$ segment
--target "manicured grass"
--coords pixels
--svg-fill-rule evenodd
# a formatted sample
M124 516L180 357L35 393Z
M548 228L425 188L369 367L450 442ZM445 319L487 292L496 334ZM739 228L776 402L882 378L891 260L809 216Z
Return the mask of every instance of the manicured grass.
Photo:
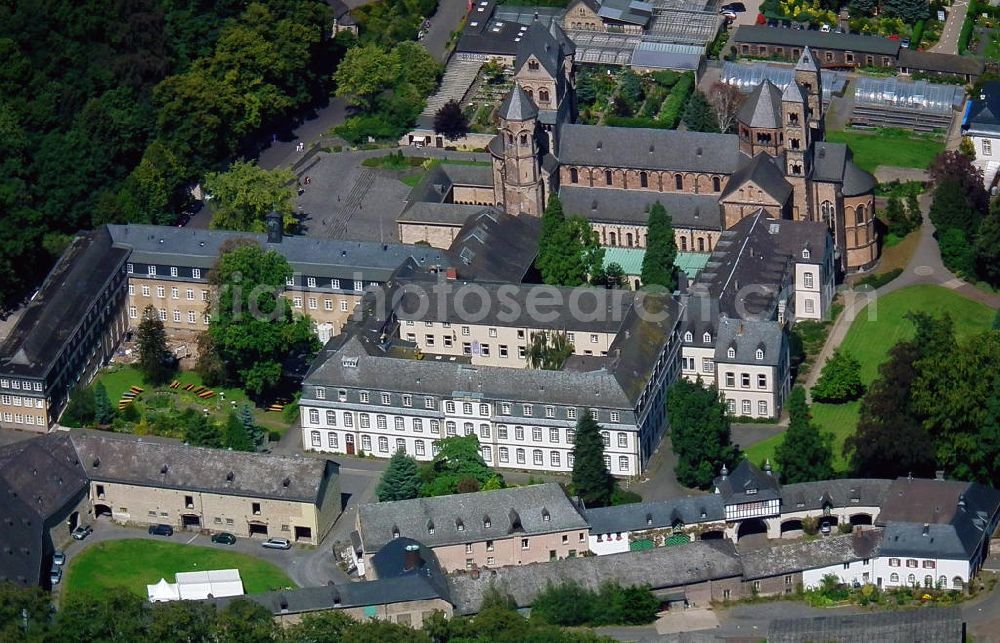
M873 173L879 165L913 168L925 168L929 166L936 155L944 150L944 140L940 137L925 135L915 135L903 130L883 129L875 131L859 131L851 130L833 131L826 134L826 141L844 143L849 145L853 153L854 162L863 169Z
M65 581L64 595L87 592L99 596L101 592L113 587L124 587L131 592L144 598L148 595L146 585L157 583L162 577L173 583L177 572L199 571L237 568L240 572L246 593L251 594L295 586L289 577L274 564L245 554L213 548L141 539L130 539L104 542L91 546L69 564Z
M815 403L810 407L813 417L813 421L821 431L833 434L834 469L840 472L846 471L847 463L842 454L844 440L854 432L858 419L859 401L840 405ZM768 458L774 464L774 451L784 438L782 433L755 444L746 451L747 457L756 464L762 463Z
M977 332L989 329L995 312L985 305L965 298L948 289L939 286L921 285L902 289L880 298L857 315L841 347L859 360L862 366L861 375L864 382L869 383L876 377L878 367L885 359L891 347L900 341L912 337L914 327L904 317L911 310L923 311L938 316L948 312L954 323L956 336L960 339Z
M200 387L203 383L198 373L191 371L180 371L173 377L181 383L181 387L172 390L166 386L157 388L146 382L141 372L133 366L120 364L111 367L101 372L97 379L104 384L112 404L116 406L123 393L134 385L143 388L144 392L139 399L139 403L149 399L156 390L176 396L179 403L204 408L222 415L227 414L233 406L229 403L233 401L240 405L249 400L242 388L214 387L215 397L207 400L199 398L192 393L183 390L183 386L190 384ZM279 413L273 413L254 407L254 415L259 425L270 429L281 430L288 427Z

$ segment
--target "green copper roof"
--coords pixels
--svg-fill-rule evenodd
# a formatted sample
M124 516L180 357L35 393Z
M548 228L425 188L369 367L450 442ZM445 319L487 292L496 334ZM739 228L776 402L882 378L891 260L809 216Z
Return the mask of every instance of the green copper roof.
M620 265L626 275L640 276L645 249L609 247L605 249L604 264L605 269L610 263L616 263ZM704 268L711 255L702 253L678 253L675 260L675 264L678 268L686 273L689 279L693 280L699 271Z

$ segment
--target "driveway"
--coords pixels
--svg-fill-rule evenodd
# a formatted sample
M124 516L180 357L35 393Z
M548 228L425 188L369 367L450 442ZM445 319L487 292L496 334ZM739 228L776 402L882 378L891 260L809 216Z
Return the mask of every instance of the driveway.
M94 533L82 541L73 540L64 550L68 566L74 558L96 543L128 539L138 539L171 542L238 552L271 562L286 572L295 584L302 587L325 586L330 580L339 583L347 582L351 579L337 567L330 548L295 545L288 551L266 549L261 546L261 540L238 538L235 545L224 545L211 542L210 537L198 533L178 530L170 537L149 535L146 528L120 526L103 518L87 522L94 528Z
M958 43L963 25L968 11L968 0L955 0L948 9L946 22L940 39L938 43L929 49L930 52L957 55L958 53Z

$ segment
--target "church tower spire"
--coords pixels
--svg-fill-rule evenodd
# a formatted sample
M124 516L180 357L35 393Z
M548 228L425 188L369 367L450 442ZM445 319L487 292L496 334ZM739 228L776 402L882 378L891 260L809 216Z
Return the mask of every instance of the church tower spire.
M497 204L502 206L508 214L516 215L522 212L540 217L544 207L544 186L540 164L540 154L537 137L538 109L532 99L520 85L516 83L500 107L499 114L500 124L498 138L492 145L494 174L494 194Z

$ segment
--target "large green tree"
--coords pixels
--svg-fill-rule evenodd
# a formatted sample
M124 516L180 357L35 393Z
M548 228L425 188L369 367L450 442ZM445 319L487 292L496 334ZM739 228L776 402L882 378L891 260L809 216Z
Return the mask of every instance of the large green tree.
M213 197L214 211L211 224L213 228L261 232L265 230L265 217L272 212L276 212L282 216L285 226L290 227L294 225L293 206L295 176L289 169L266 170L251 162L237 161L225 172L207 174L204 187Z
M670 423L672 449L679 459L675 471L678 481L689 487L708 488L723 464L733 469L739 450L731 443L730 422L726 407L714 385L705 388L700 380L693 382L680 378L668 390L666 405L668 418Z
M106 388L102 382L98 381L95 385L93 390L94 400L94 411L95 421L100 425L110 425L115 416L115 410L110 401Z
M223 429L222 446L237 451L255 451L255 445L250 435L236 413L229 413Z
M253 414L252 405L245 403L239 406L238 415L239 420L250 439L255 448L264 443L266 436L266 432L256 421Z
M343 59L338 66L334 78L337 84L336 95L347 99L357 106L371 108L377 95L391 87L399 76L398 61L389 50L376 44L368 44L348 50Z
M641 270L641 278L643 286L660 286L672 293L677 287L678 283L676 263L677 249L671 217L661 203L658 201L650 208L647 226L647 242Z
M573 450L573 465L572 480L574 492L589 506L606 506L611 504L611 498L614 491L615 482L604 460L604 442L600 426L589 409L585 409L576 422Z
M995 199L991 205L990 212L981 222L975 237L973 252L975 264L975 272L977 276L995 287L1000 285L1000 199Z
M474 433L463 436L452 436L437 441L438 452L431 462L421 465L421 477L424 482L420 495L426 497L478 491L482 489L501 489L505 483L503 477L492 470L483 459L479 441Z
M574 345L569 341L567 331L539 331L531 334L531 341L526 351L526 356L529 367L537 369L554 370L560 370L574 351Z
M566 217L557 194L551 193L542 218L542 229L540 234L536 264L546 285L577 286L587 283L588 276L600 274L603 264L604 250L600 245L597 235L586 220L580 217Z
M695 90L689 99L683 113L682 120L688 130L700 132L719 132L719 126L715 111L703 92L699 90Z
M414 458L406 454L405 450L399 449L393 455L376 488L376 494L380 502L414 499L419 496L422 484L418 464Z
M142 319L137 330L136 338L138 355L137 365L147 382L155 385L164 383L171 377L173 369L169 360L164 325L153 305L149 305L143 310Z
M815 401L838 403L850 401L860 398L864 392L864 385L861 380L860 372L861 368L860 362L847 351L836 349L830 358L824 365L819 378L812 390L812 396Z
M832 463L832 434L821 432L817 426L811 422L811 417L803 388L799 386L793 389L788 401L789 425L782 440L775 452L775 460L781 475L782 482L787 484L832 479L834 473Z
M243 244L222 253L210 275L211 282L217 289L218 304L207 331L212 337L212 347L226 370L229 378L239 383L253 397L260 398L277 385L282 375L282 362L293 353L317 351L320 346L312 330L312 321L306 316L295 317L282 294L287 278L292 276L291 268L283 256L274 251L266 251L255 244Z

